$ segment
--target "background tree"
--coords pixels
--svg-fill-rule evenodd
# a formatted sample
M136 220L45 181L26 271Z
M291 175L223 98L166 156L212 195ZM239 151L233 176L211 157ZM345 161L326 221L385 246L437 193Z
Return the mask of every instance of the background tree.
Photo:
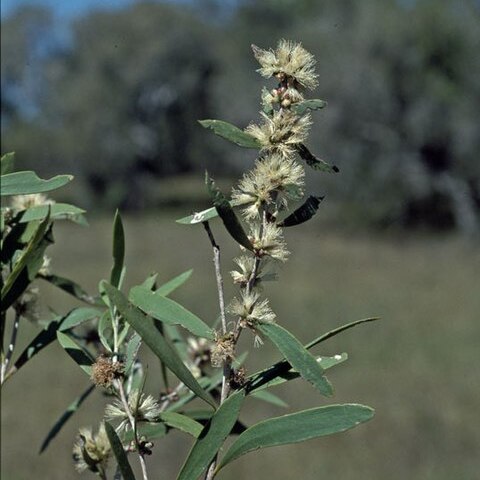
M44 9L23 11L3 20L6 44L2 70L2 85L7 85L2 103L4 150L16 150L28 166L39 165L41 174L54 169L74 171L84 182L88 192L108 205L120 203L127 208L140 207L157 192L157 178L215 168L227 175L237 174L251 158L248 153L229 151L219 140L203 140L195 119L220 117L245 128L257 100L244 85L260 86L249 51L240 47L252 41L262 47L280 36L301 40L320 60L320 95L329 98L329 114L322 119L322 133L310 141L313 149L322 149L342 169L343 182L324 181L315 187L337 200L339 220L385 227L396 223L411 227L455 228L470 233L479 229L480 173L475 157L479 147L480 130L476 116L480 106L478 50L480 46L478 1L422 0L411 2L368 0L364 2L264 1L243 0L232 5L211 1L182 6L152 2L137 2L126 10L96 12L73 21L67 41ZM11 60L34 58L35 74ZM38 79L33 100L26 102L32 78ZM32 37L43 39L33 48ZM27 103L36 107L25 112Z

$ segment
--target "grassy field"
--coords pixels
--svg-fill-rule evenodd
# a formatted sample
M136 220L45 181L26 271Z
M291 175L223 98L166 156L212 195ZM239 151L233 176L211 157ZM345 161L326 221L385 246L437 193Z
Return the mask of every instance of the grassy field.
M287 232L293 255L281 272L281 281L268 286L266 292L280 321L304 341L334 327L366 316L381 316L383 321L361 326L323 344L317 353L332 354L348 351L349 361L328 375L337 390L333 402L356 402L374 406L377 412L373 421L351 432L290 447L275 448L249 454L227 468L219 478L226 480L269 478L281 479L398 480L472 480L478 476L480 378L477 371L480 328L480 249L455 238L380 238L375 235L330 232L327 226L316 220L305 228ZM40 457L37 450L50 426L76 395L88 386L87 378L57 346L51 346L9 381L2 392L2 480L59 479L81 478L74 472L70 460L72 441L78 426L98 423L106 400L99 394L93 395ZM210 247L202 229L173 224L174 212L167 217L126 218L128 283L134 285L154 270L165 280L193 266L194 276L174 297L209 323L218 315ZM100 279L108 277L110 268L110 220L98 219L87 229L65 224L56 230L57 244L51 249L55 273L72 276L93 292ZM182 435L174 433L157 443L148 464L152 479L173 479L190 446ZM296 409L326 403L312 388L299 382L275 391ZM286 411L251 399L242 418L247 423ZM252 339L247 334L242 343L252 351L248 366L252 369L278 357L269 344L253 352ZM62 311L70 305L68 297L42 285L45 302ZM222 249L224 271L229 271L235 247L215 223ZM24 345L35 330L31 326L23 330L20 341ZM153 384L158 373L153 361L148 373ZM230 299L235 290L228 286L227 295Z

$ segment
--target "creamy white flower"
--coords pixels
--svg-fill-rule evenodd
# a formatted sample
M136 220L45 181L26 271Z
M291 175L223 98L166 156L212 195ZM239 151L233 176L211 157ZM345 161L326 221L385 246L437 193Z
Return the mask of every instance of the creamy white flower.
M29 208L45 205L54 204L55 202L47 197L46 195L39 193L35 194L21 195L12 196L11 202L11 206L14 210L19 211L25 210Z
M259 223L253 225L251 239L254 248L263 255L267 255L282 262L286 261L290 253L287 248L285 240L284 241L282 230L273 223L267 223L263 226Z
M294 154L296 150L296 146L306 140L312 122L309 114L301 116L296 115L293 111L283 109L274 112L271 117L262 112L263 121L262 125L250 124L244 131L252 136L260 143L262 152L278 152L285 156L290 156Z
M128 405L133 417L139 422L144 421L151 422L156 420L161 412L159 404L151 395L141 394L139 399L139 390L133 390L128 397ZM118 431L129 430L131 427L127 413L122 402L117 399L113 403L106 406L105 413L105 417L110 420L121 420L117 428Z
M270 308L268 299L260 300L259 294L256 292L249 292L241 291L241 298L234 298L229 307L228 310L231 314L239 317L246 322L250 327L258 323L270 323L274 322L276 315Z
M73 448L73 457L75 469L80 473L84 471L89 470L96 473L105 471L111 452L110 444L105 429L104 423L101 423L98 432L94 435L91 428L81 428Z
M255 57L262 67L257 71L263 76L267 78L283 74L292 79L297 83L302 86L313 90L318 84L318 76L315 72L315 67L316 61L313 55L303 48L302 44L284 40L280 40L275 51L269 50L264 50L252 44L252 49Z

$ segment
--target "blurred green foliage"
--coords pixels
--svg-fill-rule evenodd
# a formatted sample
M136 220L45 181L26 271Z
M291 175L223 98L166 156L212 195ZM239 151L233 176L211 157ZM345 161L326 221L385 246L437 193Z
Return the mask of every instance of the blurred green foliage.
M396 223L410 227L456 228L467 233L478 231L480 222L480 167L476 157L480 144L480 112L479 3L472 0L431 0L403 1L387 0L343 1L282 0L223 2L207 0L180 5L141 1L124 10L96 12L73 21L67 35L44 7L25 7L2 21L2 149L17 151L28 169L34 167L43 175L68 169L83 181L84 189L78 194L86 207L96 199L106 205L139 208L152 204L158 179L174 174L197 173L206 168L227 174L245 170L246 162L252 162L248 152L239 152L220 139L204 137L196 119L222 118L244 128L260 101L250 93L265 83L254 71L249 45L269 46L282 37L301 41L319 59L320 86L315 95L330 102L328 108L317 115L320 122L310 146L340 167L343 180L321 177L312 180L312 188L332 200L340 199L338 220L386 227Z

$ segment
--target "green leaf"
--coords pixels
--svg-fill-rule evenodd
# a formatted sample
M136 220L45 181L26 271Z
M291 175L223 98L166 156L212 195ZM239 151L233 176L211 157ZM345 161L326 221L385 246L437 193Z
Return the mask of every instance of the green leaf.
M48 282L76 298L86 303L102 305L102 303L98 303L96 299L87 293L80 285L73 281L67 278L52 274L48 275L39 275L39 279L40 278Z
M212 207L207 209L182 218L175 221L181 224L198 224L217 217L219 213L215 207ZM247 203L247 201L232 201L234 200L229 201L230 207L235 207L243 205Z
M58 320L51 321L41 332L40 331L19 356L15 362L14 366L8 372L6 378L8 378L17 371L34 356L42 350L56 339L56 334L58 330L66 330L89 319L90 315L85 311L90 309L77 308L71 311L66 315Z
M289 363L285 361L283 362L279 362L259 372L257 372L247 377L247 382L245 386L248 394L253 394L271 387L277 386L288 381L296 379L300 377L300 374L296 371L291 369ZM348 359L348 355L345 352L340 355L336 355L333 357L329 357L323 356L316 359L320 366L325 370L344 362Z
M261 400L274 405L277 406L285 408L289 405L280 398L274 394L268 391L264 390L258 390L251 393L251 395L257 399Z
M114 219L113 234L113 258L114 262L113 267L111 272L110 283L117 288L120 284L124 262L125 250L125 243L124 230L122 222L121 217L117 209Z
M113 342L113 329L110 310L105 310L99 320L97 331L100 341L107 351L113 352L113 345L111 345Z
M325 197L313 196L309 196L302 206L297 209L290 215L278 224L281 227L286 227L295 226L303 223L307 221L313 217L317 211L320 203Z
M6 376L6 379L21 368L24 365L34 356L56 339L56 333L61 324L61 321L52 321L41 331L40 331L19 356L15 362L14 366L10 369Z
M44 252L48 245L53 243L49 227L50 223L49 214L38 226L33 236L15 264L12 271L7 278L1 290L1 295L2 311L5 311L21 295L36 276L42 265Z
M176 352L169 344L155 326L154 321L130 303L124 295L118 290L104 281L103 280L102 285L106 292L110 300L117 308L123 317L137 332L142 338L146 345L148 345L154 354L190 389L201 398L214 407L216 406L215 402L209 394L203 390Z
M343 332L344 331L354 327L361 324L379 320L381 319L377 317L370 317L372 318L361 319L347 324L332 330L324 334L307 344L305 348L309 349L326 340Z
M334 165L330 165L330 164L323 160L318 158L312 154L304 144L298 144L297 151L302 159L306 162L308 166L315 170L330 173L338 173L339 171L338 167Z
M189 269L191 270L186 271L160 286L155 292L156 296L157 295L167 296L186 282L190 277L194 269Z
M73 310L64 318L59 326L59 330L63 332L67 330L80 325L86 322L99 317L101 313L100 311L94 308L86 307L80 307Z
M274 323L266 323L257 325L258 330L270 339L298 373L306 380L316 387L324 396L330 396L333 394L332 387L324 375L324 371L315 358L292 334L282 327Z
M70 175L60 175L47 180L40 179L33 171L21 171L23 172L18 172L2 175L0 179L1 191L1 196L20 195L39 193L42 193L57 189L69 183L74 177Z
M167 425L172 428L180 430L197 438L203 430L203 426L198 422L187 416L179 413L171 412L163 412L159 415L159 419Z
M240 147L256 149L262 147L256 138L233 125L227 122L219 120L200 120L199 123L205 128L212 129L215 134L227 140L240 146Z
M69 336L65 334L60 331L56 331L57 337L60 344L66 352L89 377L92 369L91 367L94 362L94 359L90 353L84 348L79 345Z
M246 387L248 391L255 390L268 383L269 385L272 380L276 378L290 375L289 371L291 367L290 363L286 360L282 360L267 368L248 377L248 381ZM305 349L310 349L322 342L349 329L361 324L379 320L377 317L373 317L355 321L332 330L322 335L305 345ZM327 359L330 357L322 357L321 366L326 368L323 363L323 358ZM343 361L343 356L347 354L342 354L340 361Z
M214 205L228 232L229 232L233 239L249 250L253 251L253 247L244 230L232 208L226 198L216 185L214 181L209 177L207 172L205 179L209 193L212 199Z
M203 426L209 421L213 414L212 410L206 411L208 410L188 410L185 414L191 418L199 422ZM231 431L231 435L238 435L248 428L241 422L237 420Z
M248 377L246 387L247 391L253 391L259 389L265 385L272 386L276 384L276 379L282 384L281 378L288 380L298 377L298 372L295 377L292 377L291 366L287 360L282 360L267 368L253 374ZM334 329L324 334L313 340L304 347L309 350L324 341L349 329L361 324L378 320L380 318L372 317L355 321ZM330 357L321 357L320 364L324 369L330 368L333 361ZM346 360L348 354L344 353L341 356L332 357L340 363Z
M160 438L165 436L168 432L166 424L162 422L149 422L145 423L137 423L137 435L140 440L143 436L148 440ZM129 430L121 436L125 444L129 443L135 440L133 430Z
M238 391L233 394L221 405L202 430L176 480L192 480L198 477L204 472L219 450L230 433L237 420L244 398L244 391Z
M14 152L10 152L1 156L1 158L0 162L1 166L0 175L4 175L12 173L14 169L15 158L15 154Z
M154 273L145 279L145 280L141 285L141 286L150 290L154 290L156 283L158 275L158 273Z
M78 216L85 213L85 210L69 204L61 203L56 203L49 205L41 205L29 208L21 213L19 220L20 223L25 223L37 220L43 220L50 209L50 215L51 219L59 220L64 219L73 219Z
M343 404L314 408L279 417L269 419L261 422L249 428L239 436L227 452L217 467L217 472L229 463L247 453L258 449L295 443L348 430L371 419L374 414L374 410L366 406L355 404Z
M323 100L317 99L311 99L300 102L291 105L291 110L296 114L301 116L310 111L321 109L327 106L327 102Z
M127 343L126 353L125 366L125 373L127 376L134 363L141 345L141 337L136 333L134 333Z
M119 469L121 473L123 480L135 480L135 477L122 444L115 431L115 430L109 422L105 422L105 428L109 441L118 464Z
M71 403L60 417L54 424L42 443L39 453L43 453L47 448L50 443L56 436L71 417L80 407L82 404L95 388L95 385L91 385L79 396Z
M213 330L195 315L176 302L170 299L142 287L137 286L130 289L129 299L132 303L147 314L160 321L172 325L180 325L194 335L212 340L214 339L214 334Z

